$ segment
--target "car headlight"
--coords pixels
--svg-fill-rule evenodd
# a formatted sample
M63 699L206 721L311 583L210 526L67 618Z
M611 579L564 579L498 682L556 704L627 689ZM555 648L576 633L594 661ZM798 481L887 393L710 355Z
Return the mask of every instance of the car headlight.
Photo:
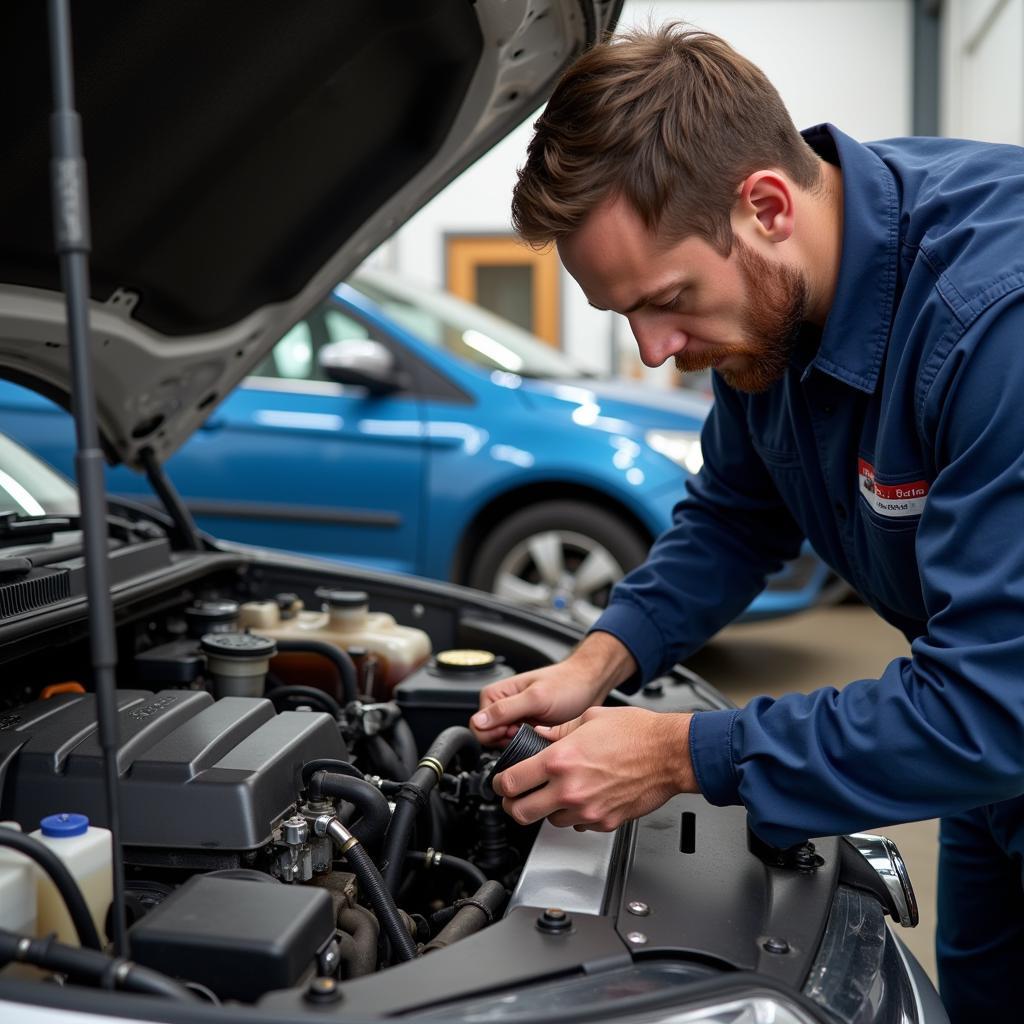
M698 473L703 464L699 433L690 431L650 430L645 434L646 443L652 448L692 474Z
M739 978L702 964L674 961L651 960L513 989L429 1008L410 1019L415 1021L458 1020L468 1024L562 1024L566 1021L612 1021L622 1024L820 1024L824 1018L771 984L761 984L759 978L749 975ZM703 996L689 990L702 982L705 990ZM724 989L718 993L706 991L708 985Z

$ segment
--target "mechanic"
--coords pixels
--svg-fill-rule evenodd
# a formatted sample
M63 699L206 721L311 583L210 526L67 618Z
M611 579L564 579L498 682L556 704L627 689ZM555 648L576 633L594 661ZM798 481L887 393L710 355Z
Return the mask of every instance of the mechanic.
M781 848L811 838L941 815L938 957L941 991L953 1020L978 1020L1024 1002L1024 452L1024 149L923 137L861 145L829 124L798 133L776 91L761 71L715 36L676 25L625 34L586 53L566 72L536 127L512 200L515 229L531 245L556 243L561 259L592 305L626 315L647 367L673 359L680 372L714 368L715 405L702 434L704 464L645 563L624 578L588 636L564 662L485 689L472 725L483 742L498 743L522 720L547 725L550 748L498 776L495 787L514 819L605 831L650 811L678 792L698 792L715 805L743 804L759 837ZM691 715L599 706L614 686L635 687L690 655L747 606L771 573L797 554L803 539L911 644L911 656L892 661L877 678Z

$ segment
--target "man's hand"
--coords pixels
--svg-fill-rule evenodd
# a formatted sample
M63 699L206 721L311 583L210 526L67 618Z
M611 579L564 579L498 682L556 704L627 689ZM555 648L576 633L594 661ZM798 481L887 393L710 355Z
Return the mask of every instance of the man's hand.
M598 632L588 635L575 651L562 662L535 671L523 673L489 685L481 691L479 712L472 717L469 725L483 746L494 746L511 737L521 723L557 725L575 718L594 704L602 702L613 687L629 677L635 669L635 662L623 644L610 634Z
M503 797L503 808L521 825L547 817L556 826L573 826L578 830L612 831L624 821L644 816L680 792L698 792L689 754L689 728L692 715L659 713L636 708L591 708L576 720L537 732L555 742L542 752L496 775L492 782L495 792Z

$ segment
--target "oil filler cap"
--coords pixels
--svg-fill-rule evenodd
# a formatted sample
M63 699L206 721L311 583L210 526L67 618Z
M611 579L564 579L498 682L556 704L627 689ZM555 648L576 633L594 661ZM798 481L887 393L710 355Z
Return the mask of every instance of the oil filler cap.
M529 724L522 724L513 738L483 780L482 790L485 797L489 799L496 798L492 785L494 776L520 762L534 756L551 745L551 741L541 737Z
M498 662L498 658L493 652L476 649L450 649L435 653L434 663L437 668L443 672L457 675L487 672L493 669Z

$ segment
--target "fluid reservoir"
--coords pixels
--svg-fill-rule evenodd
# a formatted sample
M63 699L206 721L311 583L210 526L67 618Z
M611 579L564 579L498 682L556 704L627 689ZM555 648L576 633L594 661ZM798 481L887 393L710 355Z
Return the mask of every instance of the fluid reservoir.
M244 632L220 632L203 635L200 644L200 649L206 657L209 681L216 697L259 697L264 694L270 658L276 653L276 642L271 638Z
M39 829L30 834L51 849L63 862L78 884L101 939L105 934L105 920L113 898L111 868L112 853L111 834L108 829L92 826L85 814L61 813L42 818ZM79 946L78 936L59 891L41 869L34 867L38 905L37 935L45 935L55 932L60 942Z
M312 640L332 643L345 652L352 648L365 648L376 660L373 695L377 699L388 700L396 684L428 660L431 652L429 636L423 630L398 624L391 614L370 611L367 592L319 588L315 595L325 603L322 611L305 610L290 604L287 610L288 618L282 618L280 603L275 601L247 602L239 608L240 627L258 631L260 635L277 639ZM277 655L273 670L293 682L305 682L301 661L311 656L289 653Z
M34 863L28 858L11 849L0 846L0 928L23 935L35 936L37 923L37 898ZM0 829L21 830L17 822L0 820Z

